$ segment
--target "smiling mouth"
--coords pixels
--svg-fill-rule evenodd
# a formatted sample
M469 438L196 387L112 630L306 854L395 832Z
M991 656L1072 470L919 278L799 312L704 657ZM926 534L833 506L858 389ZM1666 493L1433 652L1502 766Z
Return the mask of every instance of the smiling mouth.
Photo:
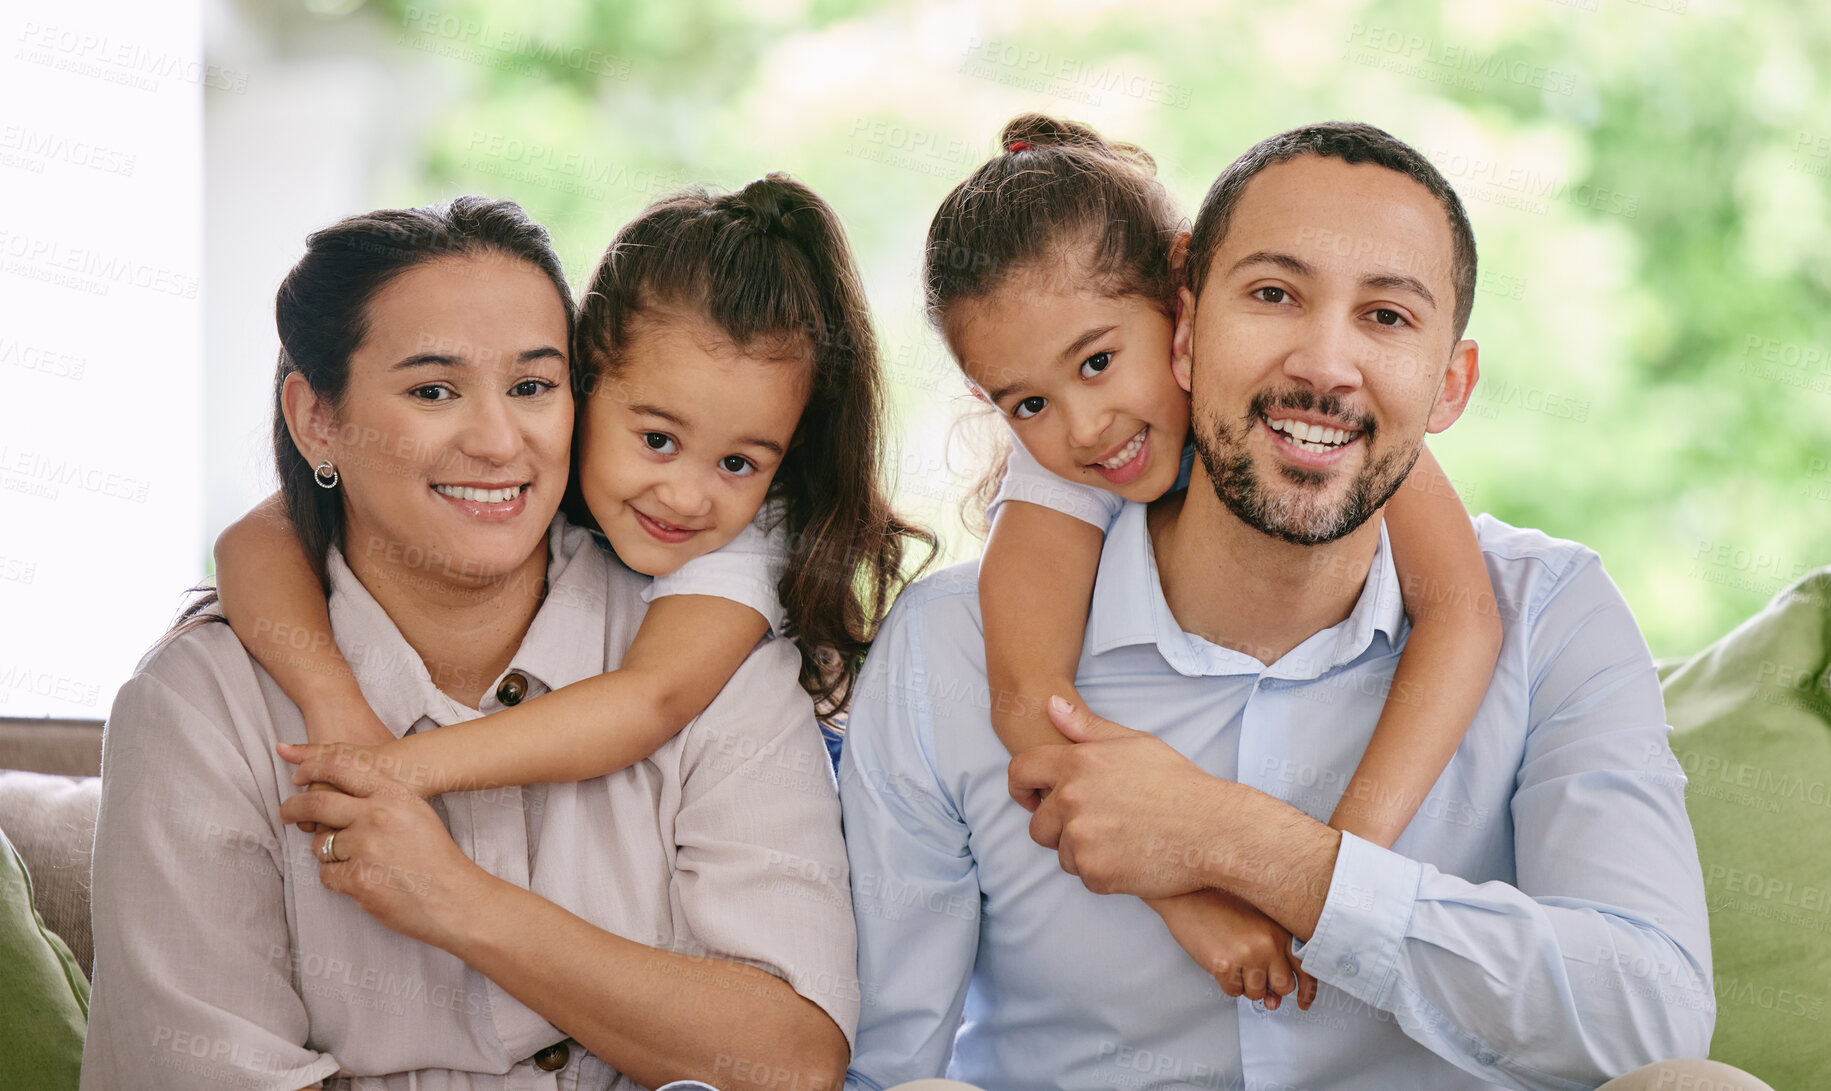
M1270 429L1276 432L1289 443L1300 450L1313 453L1325 453L1339 449L1355 441L1363 435L1364 431L1344 429L1309 423L1293 419L1275 418L1266 413L1261 413L1260 419Z
M672 524L644 513L638 512L645 518L666 530L680 532L689 532L699 529Z
M1145 442L1149 427L1143 428L1110 457L1094 462L1093 465L1112 470L1120 469L1137 457Z
M431 486L434 491L449 498L477 503L496 504L514 500L528 487L526 483L494 488L480 488L468 486L440 485L436 484Z
M630 507L638 520L652 535L671 543L681 542L707 528L675 525L649 515L641 510Z

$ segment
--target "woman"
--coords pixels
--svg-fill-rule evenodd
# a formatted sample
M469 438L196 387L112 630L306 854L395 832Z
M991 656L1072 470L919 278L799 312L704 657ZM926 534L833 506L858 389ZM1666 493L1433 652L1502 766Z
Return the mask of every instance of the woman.
M83 1087L310 1087L329 1077L350 1088L629 1088L697 1077L725 1087L838 1084L858 1008L853 929L836 801L792 644L763 642L701 717L644 763L586 782L443 795L430 804L357 773L338 776L339 792L301 794L275 743L305 741L302 717L223 625L189 624L153 650L117 698L106 736L93 898L98 957ZM573 411L568 361L573 307L545 233L512 204L465 197L448 208L371 213L318 232L280 290L275 453L288 513L312 556L324 556L335 637L370 702L397 735L466 720L617 666L640 621L642 582L555 515L566 483ZM520 486L514 505L474 505L463 492ZM314 835L287 824L302 818L322 824Z

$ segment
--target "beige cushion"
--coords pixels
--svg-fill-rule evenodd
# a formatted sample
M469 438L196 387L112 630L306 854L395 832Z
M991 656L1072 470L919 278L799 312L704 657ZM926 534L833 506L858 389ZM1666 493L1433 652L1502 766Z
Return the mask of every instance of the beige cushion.
M90 865L101 780L96 777L69 777L14 770L0 770L0 825L25 862L33 881L35 906L45 922L67 944L87 974L93 974L93 945L89 911Z

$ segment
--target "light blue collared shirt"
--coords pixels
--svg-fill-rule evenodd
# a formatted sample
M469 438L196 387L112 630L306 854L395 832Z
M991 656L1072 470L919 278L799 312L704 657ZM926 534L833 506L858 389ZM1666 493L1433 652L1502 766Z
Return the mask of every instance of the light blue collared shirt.
M956 565L902 594L870 653L854 704L839 776L859 935L864 1003L848 1087L881 1089L909 1079L945 1075L1001 1091L1086 1088L1586 1088L1655 1060L1706 1054L1715 1018L1703 883L1654 669L1633 618L1593 551L1483 516L1475 521L1505 628L1499 665L1465 741L1391 851L1345 834L1319 925L1300 952L1322 989L1309 1013L1290 1002L1274 1013L1223 995L1138 898L1092 894L1028 836L1029 815L1008 797L1005 751L991 729L974 565ZM1158 736L1215 776L1242 781L1327 821L1357 765L1381 710L1408 628L1385 534L1352 614L1269 665L1182 631L1163 598L1141 504L1128 504L1106 539L1076 685L1094 712Z

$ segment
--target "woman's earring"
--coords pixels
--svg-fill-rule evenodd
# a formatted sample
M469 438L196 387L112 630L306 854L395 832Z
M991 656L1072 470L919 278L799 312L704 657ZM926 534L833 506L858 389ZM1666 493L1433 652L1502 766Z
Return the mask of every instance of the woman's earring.
M340 476L330 459L326 458L317 465L314 470L314 478L318 486L325 489L333 489L339 484Z

